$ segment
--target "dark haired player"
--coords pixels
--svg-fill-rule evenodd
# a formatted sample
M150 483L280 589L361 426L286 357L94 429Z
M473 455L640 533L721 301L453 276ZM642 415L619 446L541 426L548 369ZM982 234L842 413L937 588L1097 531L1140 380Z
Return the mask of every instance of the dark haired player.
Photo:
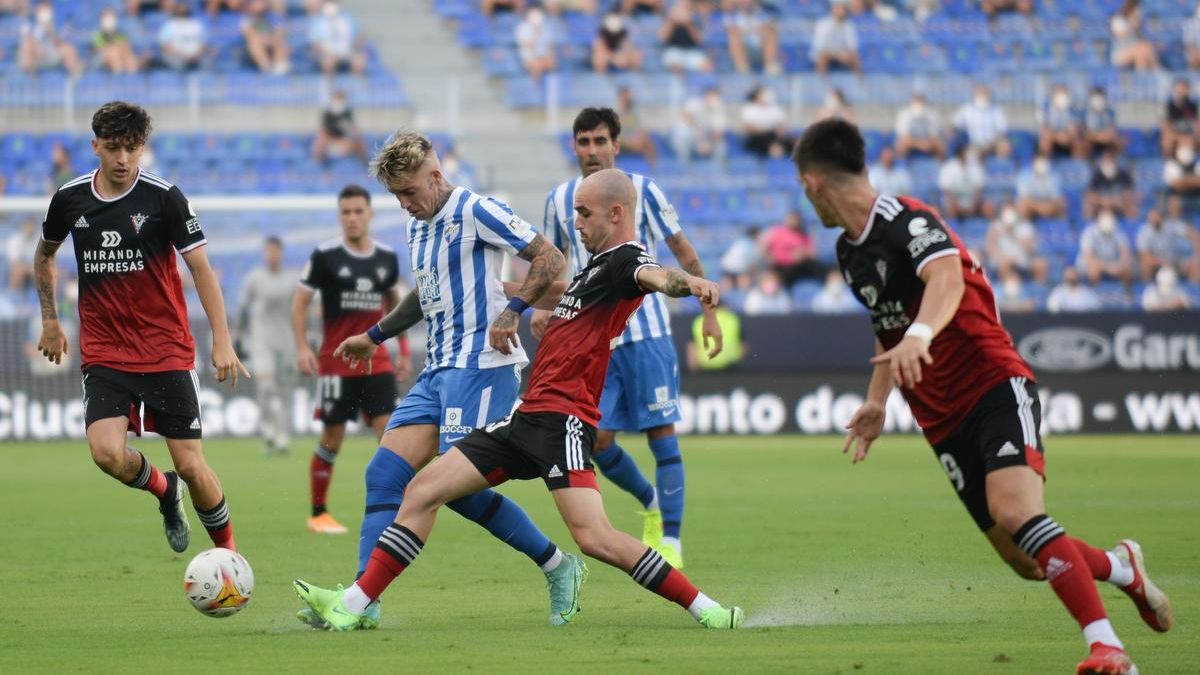
M1145 623L1162 633L1173 625L1169 600L1147 577L1140 546L1125 539L1106 552L1071 536L1044 511L1044 449L1039 435L1040 405L1033 375L1000 323L992 290L978 262L931 208L910 197L877 195L867 180L863 137L852 123L830 119L808 127L793 153L800 182L826 228L843 228L836 254L846 280L859 301L868 308L877 339L875 366L864 405L850 419L844 452L855 446L854 463L863 459L883 428L886 400L894 384L899 386L940 463L973 519L1001 556L1023 578L1047 581L1082 629L1091 653L1077 668L1079 674L1120 674L1137 672L1108 620L1093 580L1109 581L1134 600Z
M37 349L57 364L68 347L55 311L56 252L68 234L72 235L78 268L80 331L86 434L93 460L106 473L132 487L148 491L158 499L168 541L173 551L182 552L188 547L190 526L182 505L186 482L197 514L217 547L236 548L226 503L219 480L206 463L201 446L202 427L193 338L189 330L186 305L175 255L181 254L190 271L213 333L212 361L218 381L236 385L239 371L250 376L233 351L221 289L205 253L206 240L195 212L178 187L138 167L152 121L141 107L120 101L105 104L92 115L93 146L100 168L63 184L51 199L34 263L43 326ZM164 437L176 471L160 472L143 454L125 444L128 432L155 431Z
M612 528L605 514L589 456L599 416L598 405L611 350L610 341L619 335L646 293L660 291L674 297L695 296L707 306L717 305L717 285L678 269L661 269L646 250L632 238L637 191L625 174L608 168L587 178L574 195L575 225L593 258L574 278L556 305L538 353L527 393L515 413L467 436L412 481L394 522L383 531L361 578L347 590L325 590L299 580L293 583L299 595L334 630L351 630L358 626L364 609L416 558L432 530L438 508L449 501L508 480L542 478L552 493L561 515L583 552L628 572L638 583L687 609L706 628L737 628L744 617L740 607L727 609L712 601L653 549Z
M682 568L681 530L684 510L685 476L675 425L681 419L678 404L680 387L678 358L671 335L667 305L662 296L651 293L637 309L613 349L600 403L601 418L593 459L604 475L640 501L644 509L643 542L654 548L677 568ZM545 211L544 234L566 255L572 275L587 266L590 256L574 225L573 196L584 179L597 171L612 168L620 151L620 118L611 108L584 108L573 121L573 145L581 175L557 186L548 196ZM702 262L681 228L675 211L660 188L648 177L626 173L636 188L634 239L651 252L659 241L666 243L682 268L694 277L704 277ZM655 485L649 483L633 460L616 442L616 433L623 430L644 432L656 464ZM722 333L712 308L704 308L703 333L706 343L712 342L709 356L716 356L722 349ZM543 329L550 312L537 311L532 326L535 336Z
M319 245L310 256L292 301L292 324L298 367L303 374L318 377L319 402L315 414L324 426L310 463L311 514L306 525L309 531L324 534L343 534L348 530L327 511L327 496L335 462L345 436L346 423L361 414L373 430L377 441L382 435L397 399L396 379L405 380L411 373L408 343L402 338L395 373L387 350L378 350L373 355L370 372L364 375L333 355L341 340L366 331L399 303L398 282L398 256L394 250L370 237L369 225L373 215L369 191L358 185L346 185L338 195L337 204L342 236ZM319 357L313 353L307 338L307 308L317 292L321 295L323 334Z

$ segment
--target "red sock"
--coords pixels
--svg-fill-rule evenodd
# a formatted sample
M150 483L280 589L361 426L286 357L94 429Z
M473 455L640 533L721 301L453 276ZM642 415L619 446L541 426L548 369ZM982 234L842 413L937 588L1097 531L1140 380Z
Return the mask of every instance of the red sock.
M321 456L321 447L313 456L310 463L310 476L311 500L314 516L324 512L327 494L333 471L334 464Z
M204 526L215 546L236 550L228 507L223 496L218 503L210 509L202 509L197 506L197 515Z
M697 589L683 573L672 567L665 578L655 591L659 595L679 605L685 609L689 608L699 593Z
M629 573L639 584L667 599L680 605L685 609L689 608L699 592L686 576L670 565L653 548L647 548Z
M150 467L151 474L144 489L160 499L165 495L168 486L168 482L164 473L152 465Z
M1027 554L1036 559L1046 574L1051 587L1082 628L1107 617L1093 578L1093 570L1086 555L1054 520L1043 514L1031 519L1014 534L1013 541Z
M363 575L356 582L359 587L367 596L373 600L377 599L396 577L406 569L405 565L391 555L382 551L377 547L372 552Z
M223 527L211 530L207 530L214 546L236 551L236 546L231 523L227 522Z
M1094 580L1107 581L1112 574L1111 562L1106 551L1094 547L1081 540L1068 536L1064 536L1075 546L1086 561Z

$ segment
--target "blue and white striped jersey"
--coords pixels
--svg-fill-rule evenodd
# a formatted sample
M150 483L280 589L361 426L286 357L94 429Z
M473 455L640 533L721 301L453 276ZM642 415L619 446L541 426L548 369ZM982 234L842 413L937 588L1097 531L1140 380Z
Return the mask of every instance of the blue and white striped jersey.
M525 352L519 347L507 356L493 349L487 339L488 327L507 305L508 299L500 282L504 254L516 255L536 237L536 230L501 202L458 186L438 214L428 221L410 220L407 225L407 238L414 279L428 331L426 370L448 367L482 369L529 363Z
M546 202L543 230L548 240L561 250L566 250L571 277L587 266L591 256L584 247L575 228L574 195L583 178L577 177L558 186L549 195ZM638 196L635 214L635 238L652 254L656 249L656 243L666 239L681 231L677 215L661 189L648 177L627 173L634 184ZM636 342L645 339L671 335L668 311L664 296L654 293L646 296L641 306L632 316L626 329L613 345Z

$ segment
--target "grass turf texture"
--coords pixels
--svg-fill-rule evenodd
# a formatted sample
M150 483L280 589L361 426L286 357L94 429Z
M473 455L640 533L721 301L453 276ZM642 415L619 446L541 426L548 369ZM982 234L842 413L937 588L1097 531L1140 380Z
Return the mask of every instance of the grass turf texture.
M686 438L687 510L684 533L686 573L714 599L746 608L748 629L735 633L702 631L682 610L643 590L622 573L593 560L578 621L562 630L549 626L543 576L531 563L453 513L444 512L423 555L385 594L381 630L338 635L310 631L293 618L300 604L289 586L295 576L326 585L352 581L365 463L374 450L363 436L347 440L330 496L331 510L353 533L339 538L306 533L308 441L296 441L290 457L263 459L256 441L209 441L206 453L225 484L238 542L255 570L257 586L249 608L233 618L213 620L192 610L181 589L184 567L209 542L193 513L192 548L180 557L166 547L154 501L103 476L92 464L83 442L0 446L6 461L0 505L6 523L0 557L5 619L0 624L0 672L331 672L558 671L890 673L1070 673L1086 652L1077 627L1046 585L1019 580L994 554L962 509L928 448L916 437L889 436L878 442L865 465L851 466L835 437ZM1200 468L1197 437L1057 437L1048 440L1048 509L1070 532L1106 549L1126 535L1140 539L1155 579L1174 599L1177 625L1167 636L1151 633L1122 594L1105 584L1101 591L1114 624L1144 674L1196 673L1198 665L1200 498L1194 484ZM540 481L504 486L561 546L575 550ZM640 533L634 500L602 480L607 508L616 527ZM165 448L157 438L139 443L158 467L169 468ZM627 435L625 441L643 468L654 471L643 441Z

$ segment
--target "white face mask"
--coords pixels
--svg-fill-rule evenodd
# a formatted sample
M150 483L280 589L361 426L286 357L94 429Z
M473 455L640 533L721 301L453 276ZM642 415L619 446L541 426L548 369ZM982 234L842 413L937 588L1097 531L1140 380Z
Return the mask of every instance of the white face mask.
M1183 146L1178 149L1176 153L1176 159L1182 164L1190 164L1194 161L1195 157L1194 149L1189 146Z
M540 10L535 9L528 12L526 19L530 26L539 27L543 24L544 18Z
M1115 163L1106 161L1099 163L1099 169L1102 175L1110 179L1116 176L1118 172L1118 168Z
M1017 223L1018 217L1014 208L1006 207L1001 214L1001 222L1005 225L1011 227Z
M1106 212L1099 215L1097 222L1097 226L1100 232L1105 234L1109 234L1115 231L1116 225L1115 217L1111 214Z
M1157 272L1155 278L1155 284L1160 293L1166 294L1174 292L1177 285L1177 275L1173 269L1166 267L1162 267Z
M47 26L53 23L53 9L48 6L40 6L36 12L36 20L40 25Z
M1089 103L1092 109L1099 111L1105 110L1106 105L1106 100L1104 96L1098 95L1094 95L1089 98Z
M623 26L623 23L620 15L610 14L604 19L604 26L607 31L611 33L616 33L620 32Z
M1032 168L1034 173L1040 176L1045 176L1049 171L1049 163L1045 158L1040 158L1033 161Z
M102 17L100 24L101 29L106 32L111 32L115 30L118 24L116 16L110 15L106 15Z
M1060 91L1055 93L1052 100L1053 105L1057 108L1062 109L1068 108L1070 104L1070 98L1069 93Z
M1011 299L1020 296L1021 292L1021 284L1018 278L1010 278L1005 280L1003 287L1005 296Z

